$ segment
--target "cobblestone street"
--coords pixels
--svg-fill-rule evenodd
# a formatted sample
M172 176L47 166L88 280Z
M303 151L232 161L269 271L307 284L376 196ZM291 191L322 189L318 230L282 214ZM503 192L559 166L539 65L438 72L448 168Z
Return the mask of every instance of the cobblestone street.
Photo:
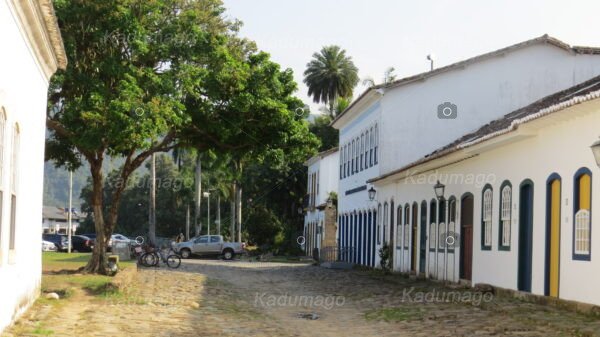
M205 260L187 260L177 272L161 269L142 269L136 274L135 284L119 296L100 298L83 293L76 293L59 306L37 305L3 336L42 335L63 336L412 336L600 336L600 320L590 316L506 298L495 298L491 293L485 294L449 288L430 282L410 280L397 275L384 276L372 271L337 271L302 264L298 264ZM36 333L27 333L27 328L39 327Z

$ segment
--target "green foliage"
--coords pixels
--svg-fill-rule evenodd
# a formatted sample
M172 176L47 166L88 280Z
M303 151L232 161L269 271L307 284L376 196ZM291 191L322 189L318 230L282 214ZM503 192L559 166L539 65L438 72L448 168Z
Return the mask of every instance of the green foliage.
M254 240L252 242L259 246L272 246L275 242L277 237L282 231L282 225L275 213L271 210L261 205L257 207L251 208L248 211L248 217L246 221L248 235Z
M339 142L339 131L331 126L330 125L332 119L330 115L318 115L314 120L309 127L310 131L319 139L321 143L318 151L324 151L338 146Z
M385 273L387 273L391 270L390 253L390 248L388 244L386 243L379 249L380 265L382 269Z
M309 87L308 95L313 97L314 102L319 103L328 103L330 107L330 113L334 117L334 102L339 98L347 98L352 96L353 91L359 80L357 67L354 64L351 57L346 56L346 51L337 46L324 46L321 51L313 54L313 59L307 64L307 68L304 73L304 83Z

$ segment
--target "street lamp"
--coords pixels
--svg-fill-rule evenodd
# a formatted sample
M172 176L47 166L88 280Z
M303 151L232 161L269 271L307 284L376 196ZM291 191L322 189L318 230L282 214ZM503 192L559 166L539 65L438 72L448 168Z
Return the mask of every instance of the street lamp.
M203 196L208 199L207 204L207 235L211 236L210 235L210 194L212 193L208 192L203 192ZM210 239L209 240L210 242Z
M444 196L445 189L445 185L443 184L438 180L436 184L435 186L434 184L434 191L436 196L438 200L441 200Z
M369 200L372 201L375 199L376 194L376 190L373 188L375 187L371 187L368 191Z
M600 168L600 140L594 142L590 147L593 153L597 166L599 166Z

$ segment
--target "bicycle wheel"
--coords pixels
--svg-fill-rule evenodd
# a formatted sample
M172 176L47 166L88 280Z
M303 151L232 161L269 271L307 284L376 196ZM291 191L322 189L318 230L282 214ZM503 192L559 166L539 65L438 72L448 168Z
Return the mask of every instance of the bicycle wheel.
M145 253L140 257L140 262L143 266L148 267L155 266L158 262L158 261L155 254L153 253L147 253L149 252Z
M180 266L181 262L181 258L178 256L173 254L168 256L167 259L166 264L167 262L168 267L173 268L177 268Z

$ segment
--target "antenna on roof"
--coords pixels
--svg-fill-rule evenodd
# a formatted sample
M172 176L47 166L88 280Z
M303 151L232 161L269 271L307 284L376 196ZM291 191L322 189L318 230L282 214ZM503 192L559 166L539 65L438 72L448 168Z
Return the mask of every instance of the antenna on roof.
M430 70L433 71L434 67L435 54L431 53L427 55L427 60L431 61L430 62Z

